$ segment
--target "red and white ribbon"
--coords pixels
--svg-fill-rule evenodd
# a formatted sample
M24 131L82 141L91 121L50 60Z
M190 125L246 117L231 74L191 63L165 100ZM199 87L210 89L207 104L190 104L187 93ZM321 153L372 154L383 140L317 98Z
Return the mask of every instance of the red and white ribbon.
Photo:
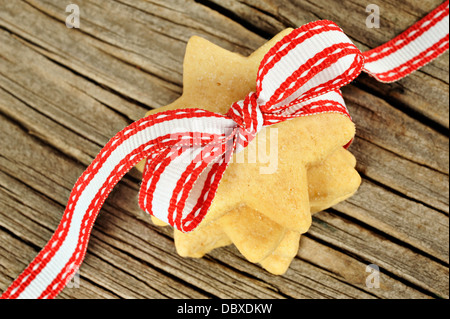
M448 50L449 44L449 1L446 1L417 23L395 38L381 46L364 53L365 59L364 71L371 75L381 82L391 82L396 81L406 76L420 68Z
M328 112L335 112L350 117L339 89L356 78L363 69L383 81L395 80L415 70L448 48L448 1L396 40L363 55L336 24L330 21L319 21L307 24L293 31L276 44L264 57L257 73L256 92L251 92L244 100L235 102L225 116L200 109L183 109L156 113L133 123L111 139L75 184L60 224L51 239L38 255L1 297L6 298L54 298L64 287L80 266L85 255L91 230L99 211L111 190L124 175L142 159L147 158L138 202L144 210L184 232L192 231L205 216L215 195L217 188L232 155L246 147L262 128L297 117ZM442 31L447 23L446 35Z

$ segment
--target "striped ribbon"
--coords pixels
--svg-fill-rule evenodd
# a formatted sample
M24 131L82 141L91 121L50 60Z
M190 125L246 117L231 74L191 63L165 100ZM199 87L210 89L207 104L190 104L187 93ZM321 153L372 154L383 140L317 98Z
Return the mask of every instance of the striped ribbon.
M410 74L431 61L449 49L449 1L446 1L421 20L412 26L400 35L383 45L364 53L365 59L364 71L368 73L381 82L391 82L396 81Z
M382 82L395 81L411 73L448 49L448 0L404 33L382 46L362 54L336 24L330 21L319 21L307 24L293 31L276 44L264 57L257 73L256 92L250 93L244 100L234 103L226 115L218 114L199 109L184 109L162 112L148 116L128 126L110 140L75 184L59 226L45 247L4 293L0 298L54 298L64 287L80 266L85 256L91 230L99 211L111 190L126 173L142 159L147 159L143 175L143 180L139 196L139 205L146 211L183 232L191 231L201 222L210 207L220 181L233 154L245 148L262 128L297 117L329 112L335 112L350 117L339 89L353 80L363 70Z

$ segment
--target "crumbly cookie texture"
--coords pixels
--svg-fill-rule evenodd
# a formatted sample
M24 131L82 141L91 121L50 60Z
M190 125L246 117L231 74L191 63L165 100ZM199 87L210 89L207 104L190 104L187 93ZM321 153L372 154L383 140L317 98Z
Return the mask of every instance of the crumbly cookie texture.
M337 113L326 113L297 118L271 126L278 133L273 136L266 131L261 145L277 144L276 170L269 174L261 174L268 166L267 160L252 157L262 138L256 139L240 154L234 156L223 177L209 212L199 226L189 234L174 230L175 244L177 251L181 256L198 258L216 248L232 244L250 261L259 264L273 274L281 274L285 272L298 251L300 236L310 228L312 214L332 206L355 193L360 184L360 177L354 168L356 161L353 155L342 147L355 136L355 127L349 118ZM192 37L188 43L184 62L183 95L169 106L148 112L148 114L182 108L199 108L222 114L227 112L232 103L244 99L249 92L255 91L256 75L261 60L271 47L293 29L286 29L249 56L245 57L219 47L199 37ZM152 216L154 223L161 226L167 225ZM143 163L138 163L138 169L143 170Z

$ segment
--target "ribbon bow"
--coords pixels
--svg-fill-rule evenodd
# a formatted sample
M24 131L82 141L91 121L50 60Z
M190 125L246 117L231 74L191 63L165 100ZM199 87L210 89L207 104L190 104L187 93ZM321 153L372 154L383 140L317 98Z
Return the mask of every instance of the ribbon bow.
M448 49L448 0L398 37L380 47L362 54L336 24L330 21L320 21L307 24L293 31L279 42L264 56L257 74L256 91L249 94L244 100L235 102L225 116L200 109L183 109L163 112L151 115L131 124L110 140L75 184L60 224L51 239L39 254L3 294L1 298L53 298L62 290L81 264L86 251L90 232L98 212L115 184L135 165L142 159L147 158L139 198L140 207L183 232L192 231L201 221L209 209L225 170L233 154L245 148L262 128L297 117L327 112L336 112L350 117L339 89L354 79L363 70L381 81L395 81L419 68Z
M263 127L304 115L326 112L338 112L349 116L340 92L339 88L353 80L361 72L363 65L363 55L336 24L330 21L318 21L298 28L278 42L263 58L257 74L256 91L247 95L245 99L233 103L226 115L221 115L197 109L188 109L165 112L153 115L143 120L141 125L149 121L155 124L161 120L168 131L156 133L164 138L165 144L161 147L145 146L151 149L145 166L140 194L140 207L183 232L191 231L199 224L209 209L220 181L233 153L240 151L248 145Z

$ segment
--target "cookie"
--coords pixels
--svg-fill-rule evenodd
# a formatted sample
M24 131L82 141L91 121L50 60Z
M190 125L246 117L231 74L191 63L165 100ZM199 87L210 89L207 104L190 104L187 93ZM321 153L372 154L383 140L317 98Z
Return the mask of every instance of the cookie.
M243 207L221 217L204 226L200 227L189 233L185 233L175 230L175 245L179 254L185 257L192 257L199 258L216 248L228 245L233 243L244 256L251 262L258 262L269 271L276 274L284 273L292 260L296 256L299 244L300 234L286 229L280 229L280 225L254 210ZM360 184L360 177L354 169L355 161L354 156L345 149L340 148L324 161L308 169L308 189L312 214L330 207L336 203L349 197L356 191ZM160 223L155 217L151 219L162 226L168 224Z

